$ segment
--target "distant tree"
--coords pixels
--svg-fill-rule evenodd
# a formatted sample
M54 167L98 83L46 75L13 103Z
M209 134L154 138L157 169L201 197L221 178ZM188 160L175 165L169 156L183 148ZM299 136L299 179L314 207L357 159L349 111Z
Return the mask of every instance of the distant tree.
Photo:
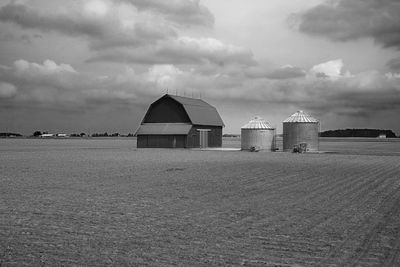
M34 137L38 137L39 136L43 134L39 131L35 131L33 134Z
M110 135L113 137L117 137L121 135L118 133L114 133Z
M128 133L127 137L133 137L134 135L132 133Z
M108 137L109 136L107 132L103 133L94 133L90 136L95 137Z
M82 137L86 136L86 134L82 132L81 134L80 132L80 137Z

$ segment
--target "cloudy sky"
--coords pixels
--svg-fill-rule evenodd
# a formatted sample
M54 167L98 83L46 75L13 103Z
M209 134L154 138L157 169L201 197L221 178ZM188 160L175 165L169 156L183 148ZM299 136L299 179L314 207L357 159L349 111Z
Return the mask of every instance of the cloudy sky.
M216 106L226 125L224 133L240 133L240 127L255 115L262 116L281 131L281 121L299 109L304 110L321 120L323 130L342 128L379 128L392 129L400 135L400 2L396 0L251 0L86 0L57 1L53 0L17 0L0 2L0 131L12 131L30 135L35 130L55 132L113 132L128 133L136 130L149 104L167 92L180 95L199 97Z

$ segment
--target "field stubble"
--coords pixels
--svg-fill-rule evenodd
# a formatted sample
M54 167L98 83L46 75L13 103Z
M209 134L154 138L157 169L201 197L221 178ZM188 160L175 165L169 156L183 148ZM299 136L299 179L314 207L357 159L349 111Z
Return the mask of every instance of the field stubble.
M136 149L132 140L0 140L0 265L13 266L49 265L172 265L325 266L359 265L364 266L400 266L400 157L393 154L383 156L365 152L363 156L351 154L347 144L345 154L316 154L262 153L178 150L158 149Z

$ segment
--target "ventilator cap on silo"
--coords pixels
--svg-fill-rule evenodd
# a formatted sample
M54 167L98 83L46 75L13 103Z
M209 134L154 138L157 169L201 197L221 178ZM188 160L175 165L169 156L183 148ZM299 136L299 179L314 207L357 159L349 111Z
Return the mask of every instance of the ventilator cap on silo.
M318 123L318 120L314 118L308 114L301 110L299 110L283 121L283 123Z
M274 128L265 120L260 117L256 116L256 117L248 122L248 123L241 127L241 129L266 129L273 130Z

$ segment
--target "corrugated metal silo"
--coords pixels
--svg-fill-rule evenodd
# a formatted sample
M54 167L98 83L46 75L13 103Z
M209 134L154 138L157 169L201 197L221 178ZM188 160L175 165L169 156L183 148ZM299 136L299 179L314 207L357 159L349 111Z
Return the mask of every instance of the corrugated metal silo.
M283 122L283 151L292 151L294 147L299 145L302 143L307 143L307 151L318 151L319 147L319 121L314 118L306 113L300 110L295 113L285 120Z
M245 125L241 129L241 150L251 150L253 149L267 151L273 151L275 147L274 144L275 133L275 129L266 121L259 117L255 117L255 118L251 120Z

